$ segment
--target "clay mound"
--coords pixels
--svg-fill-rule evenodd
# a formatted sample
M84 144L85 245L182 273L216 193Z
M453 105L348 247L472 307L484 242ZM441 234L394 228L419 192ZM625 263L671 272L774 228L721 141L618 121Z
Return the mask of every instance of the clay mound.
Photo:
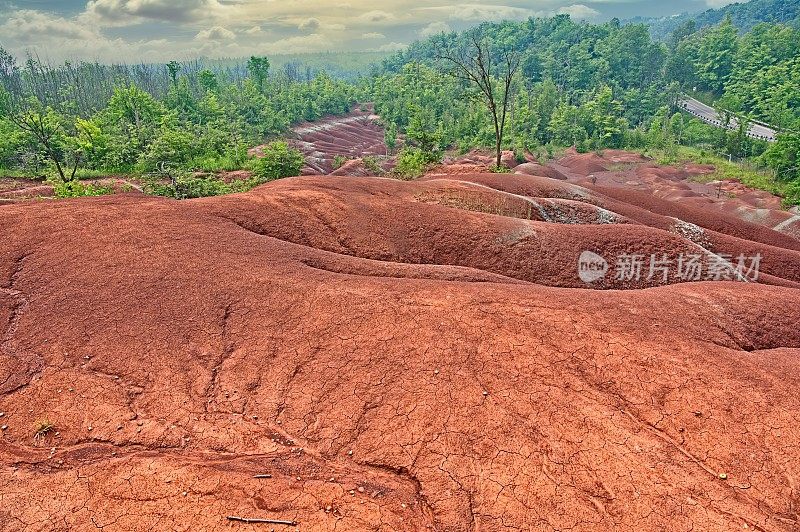
M631 164L646 163L650 161L649 158L639 153L631 152L615 149L605 149L600 154L603 159L615 164ZM713 171L713 166L710 170Z
M308 177L272 182L246 194L181 202L131 195L5 206L0 222L0 382L0 498L0 523L8 530L171 530L286 529L281 525L250 525L226 520L227 516L284 520L303 530L755 530L794 531L800 525L794 479L800 475L800 434L795 412L800 398L800 290L757 283L703 282L624 291L545 287L542 279L570 284L580 246L593 245L597 251L702 249L688 237L643 225L578 225L532 221L442 203L453 197L515 209L525 203L518 190L536 192L528 198L588 209L603 195L549 178L493 174L407 183L376 178ZM507 181L515 193L492 189Z
M615 209L627 216L636 216L631 214L630 209L642 208L651 213L677 218L720 233L769 245L793 250L800 251L800 240L791 236L771 229L762 225L745 221L739 217L711 210L706 206L707 201L702 205L682 204L655 197L653 195L642 192L611 187L593 187L593 189L605 196L619 200L622 204L609 204L606 208Z
M568 180L567 176L556 169L551 167L545 166L535 162L528 162L519 165L514 168L515 173L527 175L540 176L545 176L559 180Z
M658 166L638 154L615 150L606 150L598 154L578 154L572 148L561 161L547 163L548 167L563 174L571 182L585 186L597 186L605 188L618 188L628 191L636 191L691 208L723 212L723 218L735 217L749 224L757 224L785 234L794 239L800 239L800 218L784 210L781 198L764 191L750 188L735 180L709 181L698 179L715 172L714 166L688 163L681 166L667 167ZM594 164L601 161L608 161L608 171L600 171ZM518 172L543 174L532 170L527 172L522 168Z
M571 173L586 176L595 173L604 172L608 170L608 162L596 153L589 153L579 154L573 148L567 151L564 157L558 160L558 164L568 169Z
M384 142L384 130L379 121L379 117L375 116L371 104L362 110L360 105L356 107L347 115L326 117L315 122L303 123L293 129L294 138L289 142L304 154L305 162L300 175L324 175L334 172L334 157L339 156L347 158L360 158L368 155L383 156L387 154ZM256 156L262 155L262 145L250 150L250 154ZM358 172L354 175L368 175Z

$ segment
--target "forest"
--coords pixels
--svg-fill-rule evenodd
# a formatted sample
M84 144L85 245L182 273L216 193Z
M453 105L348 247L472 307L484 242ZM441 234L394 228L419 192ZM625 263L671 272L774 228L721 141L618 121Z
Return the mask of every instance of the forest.
M102 192L80 184L81 178L114 174L139 174L155 193L189 197L247 189L268 179L296 174L303 162L300 155L280 140L295 123L348 112L356 102L372 100L386 127L386 143L391 152L404 137L397 165L400 175L415 175L449 149L465 152L473 148L511 149L547 158L571 145L582 151L622 148L647 152L665 162L716 157L745 164L747 183L784 195L787 204L800 203L800 31L795 25L767 22L738 27L730 13L717 24L706 27L688 18L661 40L654 37L648 24L613 21L602 24L578 23L566 15L515 22L486 23L465 32L434 35L384 59L355 80L350 73L364 57L349 58L340 77L287 58L277 68L267 57L255 56L243 61L199 61L158 65L46 64L33 55L21 62L0 48L0 174L51 177L67 196ZM713 128L680 111L677 104L684 93L715 106L726 120L740 126L730 130ZM234 183L199 181L192 177L196 172L217 172L250 169L254 178ZM750 138L745 133L752 120L763 121L781 131L775 144ZM248 148L271 141L267 161L248 156ZM173 185L163 185L166 175Z
M495 59L490 75L497 98L508 101L501 143L504 148L550 155L562 147L576 145L579 151L621 148L652 151L668 162L681 157L717 156L746 162L749 168L770 169L777 179L771 188L785 195L788 203L800 203L800 30L781 24L761 23L742 34L728 16L719 24L699 30L692 20L686 21L663 42L653 39L645 24L621 24L617 19L601 25L578 23L563 15L552 18L482 25L464 33L443 34L418 43L384 61L369 85L378 112L391 127L405 133L413 143L435 153L455 145L461 152L475 146L493 147L498 137L491 115L496 102L487 101L487 90L464 74L464 65L475 67L481 54ZM731 130L714 128L678 110L677 101L686 93L715 106L723 119L740 126ZM775 144L749 138L745 133L752 120L764 121L781 131ZM502 79L512 65L513 74L506 90ZM513 56L513 63L503 62Z
M177 186L185 189L184 198L247 189L266 179L298 174L303 158L280 141L273 143L262 160L248 157L248 149L269 140L279 139L295 123L348 112L355 100L355 85L287 61L280 70L273 71L268 57L252 57L243 64L223 63L212 64L171 62L165 65L110 66L92 63L48 65L31 56L22 66L9 54L0 49L0 167L5 174L53 175L65 196L103 192L80 184L80 178L113 174L137 174L152 182L151 190L157 193L178 194ZM255 178L234 184L191 178L190 173L200 171L213 172L245 168L251 170ZM173 177L173 188L159 186L164 177Z

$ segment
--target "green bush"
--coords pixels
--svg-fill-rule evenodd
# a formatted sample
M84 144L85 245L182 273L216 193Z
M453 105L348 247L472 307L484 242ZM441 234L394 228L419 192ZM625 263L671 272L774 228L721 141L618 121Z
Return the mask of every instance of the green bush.
M379 176L383 174L383 170L381 166L377 157L373 156L366 156L362 158L362 160L364 165L367 170L373 174L371 175Z
M335 155L333 159L332 165L334 170L338 169L348 160L345 156L341 155Z
M139 159L139 167L143 172L158 170L162 164L174 167L182 167L197 154L195 138L189 131L177 129L163 128L152 143Z
M251 160L250 167L255 176L265 181L300 175L301 170L304 163L304 158L302 154L299 150L289 147L287 143L282 141L277 141L271 143L264 147L262 157Z
M115 193L113 187L100 185L89 183L83 183L77 180L65 182L58 181L53 184L55 197L60 198L73 198L89 196L97 196Z
M490 172L495 173L511 173L511 169L510 168L506 166L501 164L500 166L496 165L492 165L489 169Z
M399 153L394 171L398 175L405 178L413 178L422 175L430 164L440 161L440 154L428 152L416 147L406 147Z

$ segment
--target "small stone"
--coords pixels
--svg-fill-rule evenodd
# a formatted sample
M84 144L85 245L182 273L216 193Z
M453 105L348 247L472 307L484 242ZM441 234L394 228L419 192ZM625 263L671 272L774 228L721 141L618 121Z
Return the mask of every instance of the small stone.
M696 417L698 417L702 416L702 412L700 411L696 411L694 412L693 412Z
M279 426L280 425L282 424L281 420L277 420L276 422Z
M91 357L88 355L84 356L83 358L86 360L90 360Z
M332 508L329 504L327 507L326 505L325 511L328 512L332 511Z
M483 396L487 396L490 394L488 393L490 392L486 391L481 392L483 393Z
M401 506L404 510L405 509L407 508L407 505L404 503L402 503Z
M8 429L8 426L6 425L2 425L1 427L0 425L0 430L3 430L4 431Z
M297 479L295 480L300 481L301 479L301 477L299 476L295 478Z
M726 473L720 473L719 476L720 479L725 480L729 477L728 476Z
M440 373L440 370L436 369L435 371L434 369L434 374L437 375Z
M350 456L354 455L353 454L353 450L349 450L347 454Z
M93 429L93 427L92 426L88 426L87 429L88 431L92 431Z
M364 493L365 491L364 487L363 486L359 486L358 488L358 492L360 493Z
M183 491L182 494L183 496L187 496L189 494L185 491Z
M332 476L329 480L329 482L334 482L335 480L334 476L333 478Z
M349 494L352 495L356 494L355 493L355 491L353 490L349 490Z
M4 412L0 412L0 418L4 417L5 413Z
M116 428L117 432L118 431L123 429L123 426L122 425L118 425Z
M74 388L70 387L68 390L71 392L74 392Z
M57 431L53 434L56 436L60 436L60 432L58 431Z

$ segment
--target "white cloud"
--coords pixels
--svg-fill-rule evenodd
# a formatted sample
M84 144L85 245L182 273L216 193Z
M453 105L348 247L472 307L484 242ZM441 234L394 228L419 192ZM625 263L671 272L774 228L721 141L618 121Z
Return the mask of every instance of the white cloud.
M33 10L19 10L12 13L8 19L0 27L0 34L6 40L15 40L18 44L31 46L43 43L62 40L71 41L90 41L101 39L101 35L77 22L63 19L63 18Z
M305 20L298 25L298 30L306 32L314 32L319 29L321 25L320 21L316 18L311 17Z
M220 13L224 7L218 0L90 0L87 4L83 17L87 22L91 21L108 26L121 26L135 24L148 20L174 22L180 23L212 18Z
M485 4L460 4L458 5L450 5L431 7L417 8L416 11L430 15L445 16L452 20L471 22L509 20L516 20L525 19L538 13L530 9L509 6Z
M387 37L384 34L376 32L370 32L362 34L362 39L383 39Z
M437 21L429 24L423 28L419 31L419 36L424 39L436 35L443 33L448 33L452 31L451 27L447 23L439 21Z
M393 21L396 17L391 13L379 10L373 10L362 14L356 18L357 20L364 23L380 24L384 24Z
M392 43L385 44L375 49L375 51L382 52L394 52L406 49L408 45L403 43L391 42Z
M214 26L214 27L198 32L194 39L201 41L220 42L235 40L236 34L226 28L219 26Z
M592 8L582 4L577 4L559 8L555 13L562 14L568 14L571 18L579 20L585 20L592 19L600 15L600 12Z

